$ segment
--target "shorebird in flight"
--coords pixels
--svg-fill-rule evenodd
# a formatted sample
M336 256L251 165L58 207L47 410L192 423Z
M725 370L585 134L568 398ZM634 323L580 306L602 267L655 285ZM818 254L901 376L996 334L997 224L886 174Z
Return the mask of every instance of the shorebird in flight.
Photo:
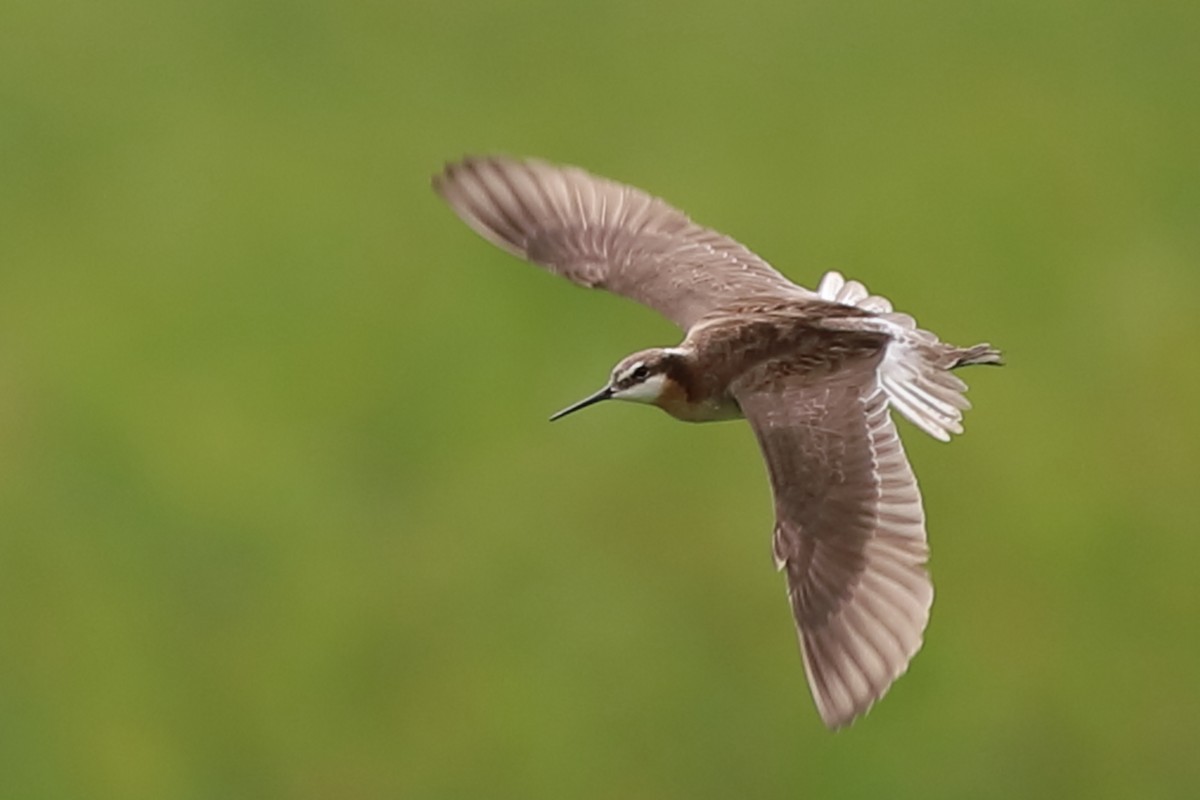
M888 411L892 408L942 442L960 432L966 385L950 371L971 364L1000 364L1000 353L986 344L963 348L944 343L859 283L827 272L815 292L794 284L741 244L694 222L673 206L640 190L583 171L532 160L486 157L451 163L433 179L434 188L469 226L490 242L585 287L606 289L657 310L687 332L679 346L645 349L619 361L604 388L553 416L552 420L607 399L653 404L679 419L693 423L745 417L757 436L770 475L776 515L772 555L785 575L808 681L819 715L829 728L843 727L868 710L903 672L920 646L934 592L925 565L928 554L924 515L917 484Z

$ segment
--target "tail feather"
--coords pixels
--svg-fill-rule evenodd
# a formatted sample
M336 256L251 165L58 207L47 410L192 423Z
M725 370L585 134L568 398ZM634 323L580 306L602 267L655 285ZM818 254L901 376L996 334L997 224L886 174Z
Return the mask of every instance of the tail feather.
M1001 352L986 342L969 348L965 348L956 352L956 362L949 368L954 369L964 366L977 365L1003 365Z
M869 324L893 337L879 367L880 381L892 406L919 428L938 440L949 441L951 435L963 433L962 415L971 405L965 396L966 384L949 370L977 364L998 365L1002 363L1000 351L985 343L966 348L959 348L941 342L933 333L919 328L912 316L894 311L888 299L869 294L865 286L857 281L846 281L838 272L829 272L822 279L816 294L823 300L854 306L878 314L871 322L859 318L850 323L858 326Z

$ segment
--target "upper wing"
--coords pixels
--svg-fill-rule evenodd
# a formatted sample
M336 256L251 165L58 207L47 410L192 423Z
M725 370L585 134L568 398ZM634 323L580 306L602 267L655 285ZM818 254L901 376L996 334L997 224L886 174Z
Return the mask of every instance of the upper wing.
M869 708L903 672L920 646L934 592L924 565L928 553L921 502L917 485L888 412L887 397L876 375L882 353L850 363L820 379L790 372L784 364L765 365L733 389L744 413L756 433L770 473L777 518L773 545L777 565L785 572L810 687L824 723L834 728L846 725Z
M448 166L432 180L435 189L476 232L507 251L530 260L583 286L604 288L655 309L685 329L703 315L740 298L765 295L811 297L812 293L790 282L759 257L734 240L695 223L667 203L635 188L595 176L577 168L557 166L538 161L495 158L469 158Z

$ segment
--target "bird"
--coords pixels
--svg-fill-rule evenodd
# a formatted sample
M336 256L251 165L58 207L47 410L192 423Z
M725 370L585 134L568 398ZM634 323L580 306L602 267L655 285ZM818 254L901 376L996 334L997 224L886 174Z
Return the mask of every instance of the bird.
M813 291L797 285L735 239L696 223L671 204L642 190L574 167L505 156L475 156L448 163L432 178L433 189L469 227L492 244L581 286L606 290L654 309L685 331L681 343L638 351L618 361L603 388L553 415L556 420L603 401L618 400L654 405L683 422L707 422L744 418L752 428L766 464L774 503L773 560L784 575L807 681L820 719L831 730L843 728L867 712L906 670L922 643L933 599L924 511L919 488L892 419L893 410L939 441L962 432L966 385L953 371L965 366L1001 364L1001 352L986 343L964 348L945 343L860 283L829 270Z

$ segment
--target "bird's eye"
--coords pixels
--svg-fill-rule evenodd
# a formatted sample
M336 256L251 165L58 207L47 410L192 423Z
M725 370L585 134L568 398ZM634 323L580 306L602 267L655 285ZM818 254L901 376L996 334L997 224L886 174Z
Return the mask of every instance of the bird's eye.
M636 368L630 375L630 379L635 382L640 382L645 380L649 375L649 369L643 365Z

